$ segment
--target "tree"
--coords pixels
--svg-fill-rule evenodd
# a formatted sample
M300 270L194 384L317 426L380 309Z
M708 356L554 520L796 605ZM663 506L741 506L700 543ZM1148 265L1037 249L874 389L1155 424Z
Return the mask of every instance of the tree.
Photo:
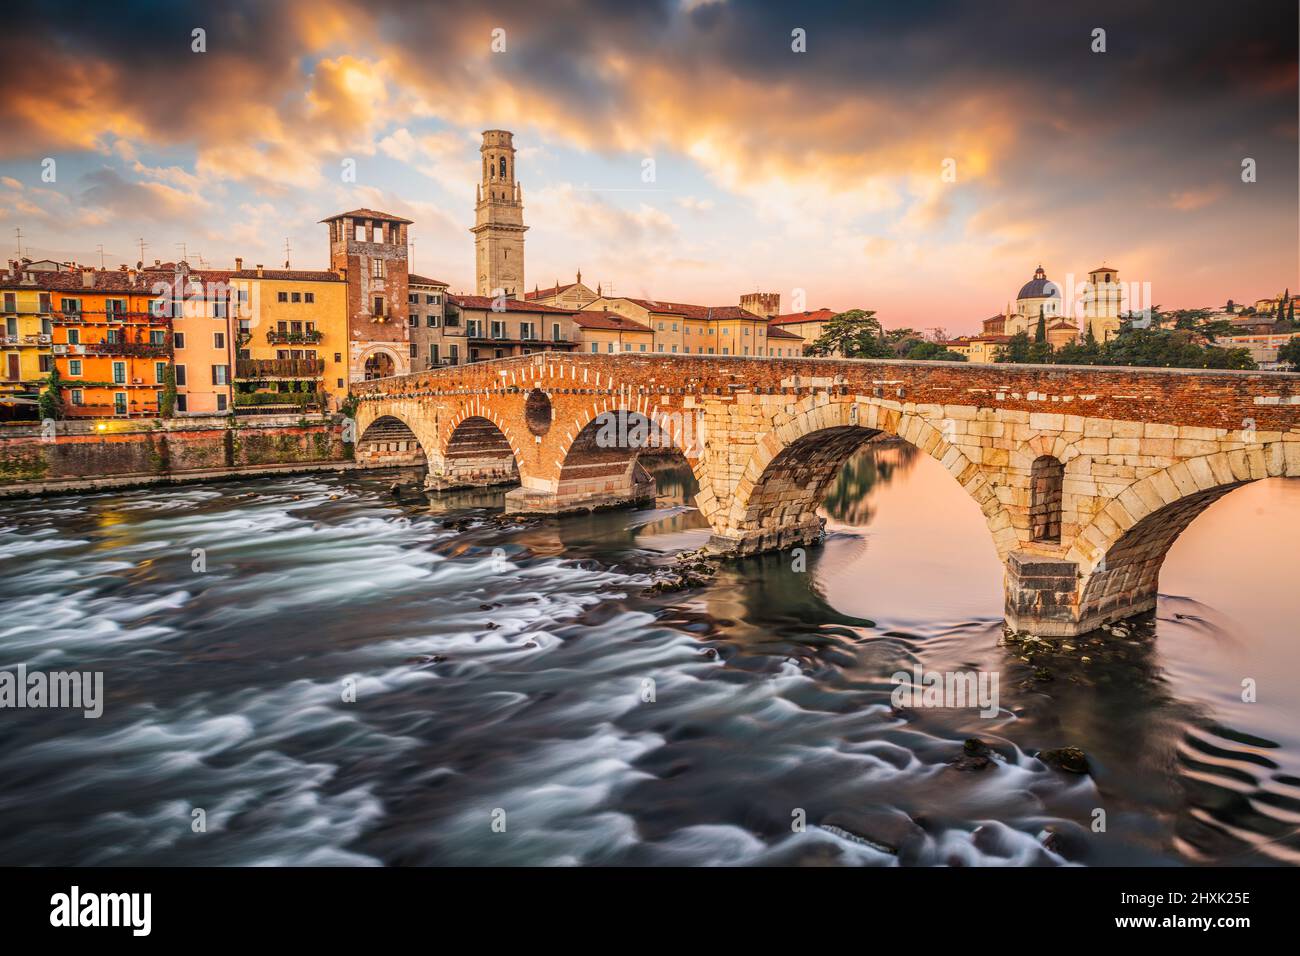
M1027 332L1021 331L1012 335L1007 342L996 350L995 361L999 363L1013 363L1024 364L1030 361L1031 344Z
M1040 304L1040 312L1035 333L1035 343L1044 344L1047 342L1046 324L1044 307Z
M64 418L64 405L61 391L62 387L57 365L53 365L47 377L45 390L41 392L38 399L41 418L58 420Z
M1277 358L1279 362L1285 362L1290 364L1293 370L1300 371L1300 335L1292 338L1278 349L1277 354Z
M809 353L815 356L825 356L837 353L847 358L878 358L893 357L894 353L886 341L880 324L873 310L852 309L833 316L826 324L822 333L809 347Z

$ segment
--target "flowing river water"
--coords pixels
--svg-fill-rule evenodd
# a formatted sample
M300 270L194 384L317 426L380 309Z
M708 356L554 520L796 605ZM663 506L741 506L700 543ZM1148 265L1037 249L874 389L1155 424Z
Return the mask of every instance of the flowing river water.
M1300 861L1300 600L1300 481L1267 480L1232 492L1193 523L1167 558L1157 619L1126 636L1107 634L1034 651L1002 640L1001 569L980 512L937 463L907 447L867 447L848 463L826 502L828 538L801 569L789 553L725 565L702 587L646 593L678 552L703 546L709 532L690 504L690 471L661 462L655 508L503 523L500 492L390 496L396 471L279 478L0 503L0 669L103 671L106 704L99 720L66 710L0 710L0 864L791 864L954 865L1293 864ZM919 665L928 671L983 670L999 675L999 711L891 707L892 675ZM1070 745L1087 752L1089 774L1051 768L1035 754ZM962 769L963 741L976 736L992 749L986 766ZM1257 682L1258 700L1243 702L1242 680Z

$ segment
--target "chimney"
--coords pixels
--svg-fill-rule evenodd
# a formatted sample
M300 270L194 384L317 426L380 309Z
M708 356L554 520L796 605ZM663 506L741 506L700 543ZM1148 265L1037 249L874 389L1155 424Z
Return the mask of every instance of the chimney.
M242 271L243 267L243 261L242 257L235 257L235 271Z
M263 264L257 264L256 269L257 277L262 278L264 274L264 268Z
M93 288L95 279L93 270L87 269L83 269L82 274L82 287L88 289Z

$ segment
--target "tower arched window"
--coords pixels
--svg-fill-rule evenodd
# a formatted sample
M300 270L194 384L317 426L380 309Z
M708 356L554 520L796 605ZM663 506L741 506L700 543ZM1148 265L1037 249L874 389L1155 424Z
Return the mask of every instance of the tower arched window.
M507 179L506 170L506 160L504 156L499 159L499 167L500 177L503 181Z

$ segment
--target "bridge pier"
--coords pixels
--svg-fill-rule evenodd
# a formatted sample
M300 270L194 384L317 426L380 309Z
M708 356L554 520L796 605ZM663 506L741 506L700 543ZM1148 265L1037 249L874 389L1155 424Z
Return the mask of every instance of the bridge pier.
M708 543L709 549L723 555L744 556L816 544L821 541L824 530L825 519L815 514L807 514L795 520L777 526L736 532L713 532Z
M629 463L621 463L617 469L606 468L573 469L579 473L562 477L553 488L518 487L505 495L505 511L509 514L561 514L593 511L653 502L657 490L654 477L634 459Z

